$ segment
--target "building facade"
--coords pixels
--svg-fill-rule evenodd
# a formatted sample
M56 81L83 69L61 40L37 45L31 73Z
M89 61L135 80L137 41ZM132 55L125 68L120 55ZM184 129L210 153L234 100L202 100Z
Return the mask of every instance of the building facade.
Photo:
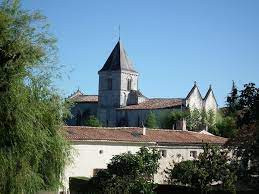
M156 130L133 127L128 127L98 128L83 126L66 126L65 129L67 133L67 138L71 143L74 149L74 154L73 163L65 168L64 179L64 188L61 189L66 192L69 187L69 177L93 177L99 170L107 168L107 165L115 154L116 155L129 152L134 153L144 146L159 150L161 157L159 161L159 168L157 173L154 177L154 181L157 183L162 184L167 182L164 171L167 168L174 162L180 162L186 160L191 160L196 159L201 152L203 152L203 145L207 143L221 145L225 143L227 139L210 134L207 132L197 132L177 130L162 130L156 129Z
M135 69L132 62L128 57L121 41L118 41L104 65L98 73L99 77L99 84L98 95L86 95L79 91L79 90L69 97L75 104L71 111L73 116L67 123L69 125L84 125L84 122L88 119L90 115L94 115L101 121L102 125L111 127L120 126L136 127L141 126L145 123L148 114L151 111L158 115L162 112L168 111L192 109L196 108L200 110L204 109L207 111L212 110L217 112L217 104L216 99L210 86L208 91L204 98L202 96L196 83L196 82L186 98L148 98L141 93L138 86L138 80L139 74Z

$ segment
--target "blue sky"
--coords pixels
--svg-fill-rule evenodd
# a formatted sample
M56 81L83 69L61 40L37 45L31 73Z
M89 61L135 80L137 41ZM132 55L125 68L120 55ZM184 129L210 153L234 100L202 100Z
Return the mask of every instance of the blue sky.
M241 88L244 83L253 82L258 85L259 79L259 0L142 0L106 0L23 0L22 4L24 8L32 10L40 10L46 15L51 26L51 32L58 38L59 56L59 63L65 65L63 80L56 82L57 87L63 91L64 96L69 95L78 88L88 94L98 94L98 76L97 72L103 65L118 40L118 26L121 25L121 39L129 56L134 63L136 69L140 74L139 87L143 94L149 97L185 97L196 79L203 96L211 83L219 105L223 106L231 88L232 80Z

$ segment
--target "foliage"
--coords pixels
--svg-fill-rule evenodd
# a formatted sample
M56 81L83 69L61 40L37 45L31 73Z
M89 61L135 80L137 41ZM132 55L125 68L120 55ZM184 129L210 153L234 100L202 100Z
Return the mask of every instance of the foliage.
M167 169L166 172L169 183L174 184L182 184L192 186L199 189L202 193L207 191L211 189L211 184L214 182L221 182L223 189L235 192L235 185L236 178L233 166L230 162L230 158L228 156L228 151L220 150L219 146L207 145L203 147L204 152L200 154L198 160L188 161L183 161L179 163L176 163L172 169Z
M56 53L55 40L48 32L47 26L44 17L37 12L32 12L21 10L19 1L4 1L0 4L0 113L0 193L35 193L40 190L45 190L56 189L60 186L62 173L70 155L70 146L64 138L62 130L63 122L63 118L67 112L64 102L55 90L51 85L54 73L57 69L55 65Z
M172 111L167 113L166 114L166 115L162 117L160 117L161 123L161 127L166 129L170 129L174 128L175 130L176 123L181 120L186 118L188 116L188 112L176 111Z
M235 114L238 109L238 90L236 86L234 80L232 84L232 89L229 95L228 97L227 95L227 107L228 107L227 111L227 115L229 116Z
M100 122L95 116L91 115L87 120L85 123L86 126L97 127L101 127L102 126Z
M228 143L229 147L233 149L234 155L239 163L239 178L240 178L247 182L251 182L252 175L259 175L259 141L258 126L256 122L256 103L258 103L259 93L259 89L255 87L255 83L244 84L244 89L240 91L240 95L238 97L238 107L236 120L237 128L237 133L234 137L230 139ZM258 183L251 185L259 187L259 177L255 180Z
M161 155L155 150L151 150L147 148L143 147L135 154L130 153L122 153L124 154L114 156L109 164L108 163L107 169L98 172L96 176L90 179L91 184L96 188L95 192L106 193L152 193L155 186L153 180L153 176L157 171L159 165L158 161Z
M200 110L196 108L192 110L189 110L189 114L187 114L187 128L190 130L194 131L198 131L202 129L208 128L209 132L214 133L212 134L217 134L218 132L216 128L216 116L213 110L205 111L204 109Z
M219 113L219 116L217 117L220 117L216 123L216 126L218 130L219 135L223 137L230 138L235 136L236 134L237 127L236 125L236 121L234 117L230 116L224 116L220 115L223 113Z
M157 121L155 113L154 114L151 110L148 115L146 120L145 125L147 128L157 128Z

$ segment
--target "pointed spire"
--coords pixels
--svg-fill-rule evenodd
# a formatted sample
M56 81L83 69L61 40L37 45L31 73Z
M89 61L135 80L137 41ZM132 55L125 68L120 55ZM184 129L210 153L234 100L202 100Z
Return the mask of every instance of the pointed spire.
M120 40L119 40L113 50L102 68L99 72L106 71L116 71L125 70L129 71L136 72L134 69L133 64L128 57L122 44Z

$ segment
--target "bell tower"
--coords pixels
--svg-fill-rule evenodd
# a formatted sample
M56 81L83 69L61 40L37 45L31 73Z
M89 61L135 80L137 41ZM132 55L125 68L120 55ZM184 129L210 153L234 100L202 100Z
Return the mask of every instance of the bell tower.
M116 120L116 108L121 108L119 107L127 106L129 99L129 93L132 91L138 91L138 73L134 69L133 64L128 57L126 53L120 40L119 40L105 63L101 70L98 72L99 76L99 84L98 97L99 95L98 104L98 119L102 122L103 126L116 126L117 121Z

